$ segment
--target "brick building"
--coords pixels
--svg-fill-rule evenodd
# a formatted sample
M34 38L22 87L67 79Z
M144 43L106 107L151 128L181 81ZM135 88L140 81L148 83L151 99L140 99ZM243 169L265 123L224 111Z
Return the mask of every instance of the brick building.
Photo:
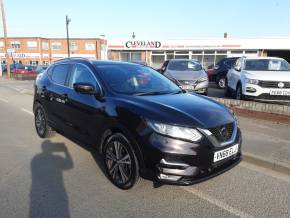
M47 65L59 59L67 57L67 43L66 38L52 38L30 37L9 37L8 40L8 48L10 57L15 63L19 63L31 65ZM105 54L106 43L103 39L95 38L70 38L70 57L83 57L95 59L106 59L106 52ZM1 63L6 63L6 57L4 49L4 42L3 38L0 38L0 53Z

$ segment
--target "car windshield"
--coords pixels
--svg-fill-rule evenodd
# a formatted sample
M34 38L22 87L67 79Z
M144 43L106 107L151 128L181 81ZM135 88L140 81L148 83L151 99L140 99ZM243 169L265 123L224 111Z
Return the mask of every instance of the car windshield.
M252 59L250 60L246 60L245 65L245 70L254 71L290 71L290 65L287 61L278 59Z
M182 91L180 88L168 79L156 71L148 67L139 65L131 64L107 64L103 65L95 64L96 68L100 71L102 77L105 82L113 91L121 94L136 95L150 95L169 94L178 93Z
M174 61L170 61L169 66L168 64L168 68L169 70L180 71L198 71L202 70L202 67L200 63L196 61L184 60L176 60Z

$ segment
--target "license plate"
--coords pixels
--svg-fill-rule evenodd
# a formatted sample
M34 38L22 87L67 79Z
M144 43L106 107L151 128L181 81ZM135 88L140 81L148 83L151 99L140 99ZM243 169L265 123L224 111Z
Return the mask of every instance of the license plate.
M186 90L194 90L194 87L189 85L184 85L180 87L183 89Z
M238 152L239 146L238 144L235 145L230 147L226 149L221 150L214 153L214 158L213 162L216 162L227 158L234 155Z
M270 90L270 95L274 95L285 96L290 96L290 91L286 90Z

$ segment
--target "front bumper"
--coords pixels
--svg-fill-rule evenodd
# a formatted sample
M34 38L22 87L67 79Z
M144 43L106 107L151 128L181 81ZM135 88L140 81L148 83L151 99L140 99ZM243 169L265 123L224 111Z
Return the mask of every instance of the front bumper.
M205 137L197 144L171 138L154 133L147 139L149 144L145 152L145 166L152 171L156 179L165 183L187 185L197 183L208 179L218 175L230 169L235 166L241 161L242 157L241 151L242 139L240 130L238 128L234 141L224 146L214 144L210 137ZM236 145L234 144L239 144L239 149L236 154L225 159L214 163L213 160L215 152Z
M189 84L189 86L192 86L192 89L185 89L187 88L183 89L190 93L191 92L197 93L200 94L206 94L208 90L209 82L207 81L205 81L203 82L191 84ZM185 86L185 87L188 86L187 84L181 84L181 88Z
M265 88L258 85L248 84L246 84L243 91L245 98L248 99L263 101L268 102L285 102L290 103L290 95L270 95L271 90L284 91L286 91L290 93L290 89L271 88Z

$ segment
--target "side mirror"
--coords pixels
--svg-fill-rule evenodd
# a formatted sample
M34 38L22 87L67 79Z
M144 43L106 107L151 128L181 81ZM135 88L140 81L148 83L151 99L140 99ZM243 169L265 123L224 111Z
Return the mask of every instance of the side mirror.
M241 71L241 66L234 66L234 69L239 72Z
M91 95L95 95L99 94L94 85L93 85L89 83L74 83L73 86L74 90L78 93Z

